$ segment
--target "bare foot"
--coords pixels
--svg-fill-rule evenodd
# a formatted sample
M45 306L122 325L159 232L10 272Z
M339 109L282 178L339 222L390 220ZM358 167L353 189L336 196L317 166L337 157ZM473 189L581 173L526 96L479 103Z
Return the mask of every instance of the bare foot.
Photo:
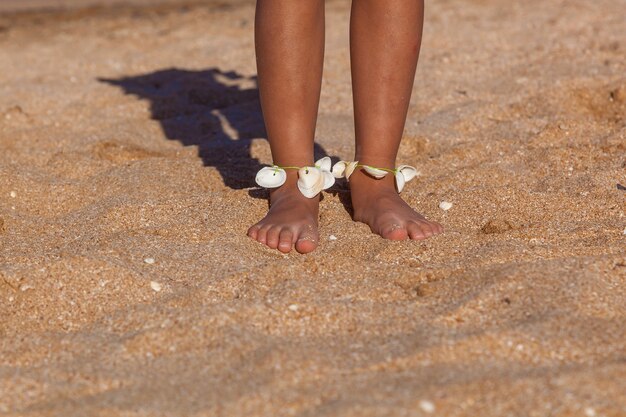
M318 229L319 196L310 199L303 196L297 187L297 173L288 173L287 182L279 188L270 191L270 209L266 216L256 224L250 227L247 234L252 238L264 244L273 249L277 249L284 253L290 252L294 247L300 253L308 253L316 249L319 240Z
M401 199L396 190L393 175L388 175L381 179L375 179L361 170L356 170L350 178L350 186L352 203L354 210L354 220L367 224L373 232L386 239L395 240L403 240L409 238L415 240L422 240L443 232L443 228L439 223L426 220L425 217L415 211L405 202Z

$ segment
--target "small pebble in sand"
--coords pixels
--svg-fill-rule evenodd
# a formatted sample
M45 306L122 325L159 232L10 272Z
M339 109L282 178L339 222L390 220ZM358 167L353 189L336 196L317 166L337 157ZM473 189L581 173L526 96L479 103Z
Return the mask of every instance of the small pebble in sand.
M626 235L626 227L623 232L624 235Z
M155 263L155 259L153 258L145 258L144 261L146 264L153 264Z
M297 304L292 304L288 306L288 309L291 311L298 311L299 307Z
M419 405L420 409L427 413L433 413L435 410L435 406L431 401L427 400L420 400Z
M16 191L11 191L10 193L10 197L12 198L16 198L17 194Z
M160 292L162 290L162 286L159 282L153 281L151 281L150 284L151 288L156 292Z
M441 201L439 205L439 208L445 211L449 210L453 205L452 203L445 201Z
M585 416L590 417L594 417L598 414L596 412L593 408L589 407L586 407L584 410Z
M337 237L334 235L330 235L329 238L329 240L333 241L337 240Z

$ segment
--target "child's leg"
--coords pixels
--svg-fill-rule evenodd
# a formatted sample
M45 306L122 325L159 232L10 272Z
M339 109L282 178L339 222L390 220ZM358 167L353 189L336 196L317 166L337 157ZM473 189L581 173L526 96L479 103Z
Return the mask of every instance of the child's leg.
M355 159L364 164L380 167L395 168L397 154L403 131L411 94L420 47L423 19L423 0L353 0L351 23L351 51L355 117L356 143ZM372 231L388 239L423 239L443 231L439 224L428 221L421 215L412 210L395 192L393 175L388 175L380 180L373 179L359 169L349 178L355 219L369 225Z
M314 134L320 95L324 48L324 0L257 0L255 33L259 88L262 108L274 163L281 166L313 166L313 148ZM301 194L296 185L297 170L287 170L288 180L284 185L270 192L271 207L265 218L249 229L248 236L287 253L295 245L296 250L303 253L313 251L317 245L318 237L317 225L319 197L308 199Z

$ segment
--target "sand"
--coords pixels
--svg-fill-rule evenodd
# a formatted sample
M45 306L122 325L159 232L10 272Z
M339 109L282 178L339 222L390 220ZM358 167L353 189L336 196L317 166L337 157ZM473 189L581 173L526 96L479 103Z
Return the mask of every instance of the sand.
M282 255L249 239L244 232L267 211L266 192L254 186L254 172L271 161L258 105L253 48L253 3L190 3L153 7L143 0L127 7L80 9L81 3L47 11L3 12L0 22L0 415L18 416L624 416L626 408L626 192L616 184L626 185L626 1L557 1L451 0L428 3L423 48L399 162L418 166L422 174L402 194L416 209L446 226L446 233L423 242L389 242L370 234L367 226L351 222L345 184L336 185L321 202L321 246L315 253ZM347 31L348 2L329 1L326 69L317 137L317 154L350 159L353 143ZM448 211L438 208L442 200L454 204Z

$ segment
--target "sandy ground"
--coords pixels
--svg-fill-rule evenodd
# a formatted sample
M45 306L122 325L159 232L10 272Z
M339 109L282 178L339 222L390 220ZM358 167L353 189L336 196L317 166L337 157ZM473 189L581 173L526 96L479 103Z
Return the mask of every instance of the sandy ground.
M344 183L336 185L321 202L321 248L311 255L282 255L246 238L246 229L267 211L266 193L253 185L254 172L270 160L258 106L253 48L252 3L166 7L0 14L0 414L10 416L623 416L626 409L626 239L625 192L616 186L626 182L626 32L623 0L567 1L442 0L428 4L423 50L399 162L417 165L423 174L402 193L414 207L448 227L445 234L423 242L388 242L370 234L366 226L351 222ZM348 2L328 2L327 62L317 141L317 154L349 159L353 149L347 30ZM437 206L444 200L454 204L447 212Z

